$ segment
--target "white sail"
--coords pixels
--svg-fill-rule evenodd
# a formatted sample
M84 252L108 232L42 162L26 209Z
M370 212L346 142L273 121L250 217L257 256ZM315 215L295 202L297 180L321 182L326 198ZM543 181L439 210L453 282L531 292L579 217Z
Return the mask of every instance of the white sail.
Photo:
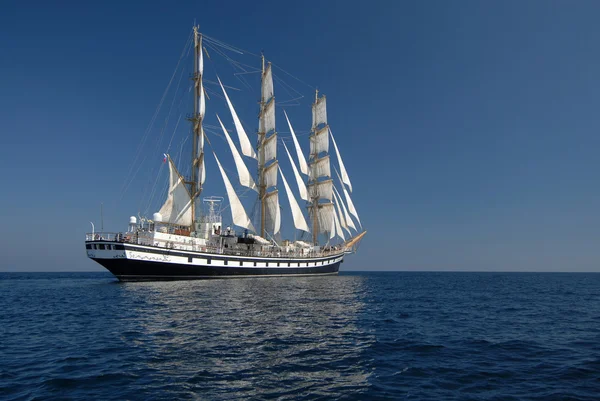
M198 111L200 118L203 118L205 114L205 97L202 80L201 82L200 80L199 87L200 85L200 91L199 89L200 94L199 99L199 109Z
M337 157L339 168L340 166L341 177L343 181L343 183L347 184L350 190L351 193L352 191L352 186L348 175L339 151L335 140L333 135L330 129L329 128L329 133L331 137Z
M257 158L253 148L235 110L219 77L217 77L220 85L224 94L226 100L234 123L243 154L248 157Z
M198 65L198 71L201 76L203 73L203 61L202 42L202 36L200 35L197 37L198 43L195 44L198 46L199 46Z
M264 177L265 187L267 188L272 187L277 185L277 172L278 162L276 161L264 169Z
M335 237L335 223L333 219L333 209L334 205L331 203L326 204L320 204L318 208L317 219L318 229L319 233L326 233L324 232L330 233L333 231Z
M282 142L287 153L293 170L299 191L301 199L308 201L308 196L306 186L299 173L293 160L291 155L284 142Z
M306 232L310 232L302 211L299 206L286 180L280 167L278 167L286 192L292 213L295 228Z
M206 177L206 173L204 159L204 152L201 157L200 168L200 186L204 184Z
M334 197L334 201L339 219L340 226L347 231L350 235L352 234L348 226L344 216L342 212L342 209L340 205L340 200L336 193L335 186L333 195Z
M347 226L355 230L355 231L359 231L358 230L354 224L353 220L352 220L344 203L340 194L337 190L335 186L332 188L334 189L334 193L337 194L337 199L338 199L344 213L344 218L346 222Z
M265 220L265 225L267 232L272 233L273 236L280 232L281 222L280 209L279 205L278 196L278 191L276 190L266 194L264 202L265 202L265 209L266 213ZM274 170L275 172L278 170Z
M200 189L204 183L206 176L204 158L204 132L201 126L200 130L200 134L198 139L197 150L198 157L197 162L198 174L197 172L198 189Z
M217 118L228 143L235 162L236 167L239 178L240 184L244 186L254 190L258 192L257 187L250 173L234 143L231 138L223 124L218 115L217 114Z
M317 99L317 101L313 104L312 108L313 118L313 129L320 124L327 124L326 101L326 97L322 96L321 98Z
M300 170L303 174L308 175L309 171L307 163L304 155L301 148L289 119L286 112L284 110L284 114L286 118L291 134L295 147L300 167Z
M275 129L275 100L273 99L267 104L262 113L259 122L259 131L266 134Z
M332 206L331 211L331 225L329 238L330 240L335 238L336 234L336 232L335 215L334 209Z
M329 151L329 140L328 127L324 127L316 132L316 133L310 136L310 153L311 155Z
M251 222L233 187L219 161L214 151L213 154L216 160L224 182L230 205L232 216L232 220L235 225L242 227L255 232L254 227Z
M326 199L331 201L333 198L333 181L330 179L314 183L308 184L308 190L311 197L317 196L321 199Z
M191 197L183 179L178 172L173 162L168 156L170 177L168 194L165 202L160 209L159 212L162 216L164 222L179 225L188 226L192 226L192 208Z
M346 202L348 205L349 212L355 217L358 223L362 230L362 225L355 207L346 188L344 187L343 189L346 200Z
M341 239L345 241L345 237L341 227L340 222L338 218L338 214L332 209L333 218L335 223L335 225L336 235L340 237Z
M197 166L197 189L200 190L205 181L206 175L204 160L204 132L201 124L205 114L205 97L203 85L203 63L202 40L202 35L196 37L198 50L198 74L199 78L197 81L199 96L198 112L199 118L196 123L200 124L199 131L200 133L197 145L198 146L197 151L198 159L196 160Z
M269 63L266 68L262 78L261 93L262 91L262 102L265 103L273 97L273 82L272 75L271 64Z
M330 159L329 155L328 155L314 161L311 165L311 179L314 180L321 177L330 177L331 173L330 168Z
M203 118L205 114L205 97L202 79L203 71L203 61L202 40L202 36L200 36L198 40L199 42L197 45L199 46L198 67L198 72L200 79L198 80L199 86L199 107L198 112L201 118Z
M268 138L264 141L264 155L265 153L264 163L266 163L276 158L277 156L277 134L273 134Z
M342 188L344 192L344 194L349 211L357 220L359 224L359 226L362 230L362 225L359 218L358 214L350 196L344 185L340 176L336 171L337 176L342 186Z

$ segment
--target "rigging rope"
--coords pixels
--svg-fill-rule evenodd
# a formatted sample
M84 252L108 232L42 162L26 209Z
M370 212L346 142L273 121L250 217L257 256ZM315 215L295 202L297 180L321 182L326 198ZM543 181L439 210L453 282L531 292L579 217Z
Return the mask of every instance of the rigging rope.
M133 170L140 157L144 145L150 133L164 101L178 70L182 60L184 59L187 52L188 46L190 46L192 42L193 33L190 32L174 71L164 91L160 101L143 135L142 140L138 146L135 156L125 177L124 183L123 183L119 200L122 200L129 187L133 181L139 170L139 166L134 175L131 176Z
M243 87L237 88L223 84L228 90L242 91L246 89L253 92L253 87L246 78L248 75L259 74L263 71L254 65L249 65L233 59L225 52L230 52L241 55L247 54L259 58L261 56L226 43L203 34L204 44L204 50L211 65L216 73L217 69L206 48L207 47L227 61L234 70L233 74ZM193 46L193 36L191 32L178 62L156 110L145 132L125 180L121 196L122 198L134 180L148 155L142 156L142 162L135 166L142 155L142 150L155 123L169 91L179 70L182 59L188 56ZM273 78L291 99L277 101L276 107L288 106L298 106L305 96L282 78L279 74L273 74ZM155 144L156 151L163 141L166 128L170 120L185 68L181 68L180 74L173 99L161 130L160 135ZM155 177L145 211L146 214L154 202L159 184L159 176L164 167L162 162ZM204 136L212 151L214 152L207 134L215 135L225 142L225 137L221 131L220 127L208 124L203 126L205 130ZM272 66L282 73L314 90L315 88L277 65L271 62ZM246 187L236 185L236 193L242 198L247 197L249 192L255 192ZM205 92L225 102L225 97L218 91L205 87ZM168 145L167 152L170 150L175 134L178 129L183 112L179 116ZM189 137L187 134L180 144L178 161L180 165L183 148ZM295 131L298 137L307 135L311 132L301 131ZM291 136L280 136L281 140L285 142L291 141ZM254 220L258 199L253 208L251 220ZM217 82L206 79L203 82L217 86ZM182 93L177 109L179 110L184 97ZM241 119L242 125L246 128L246 124ZM231 175L231 170L224 168ZM131 175L134 168L135 172ZM167 192L167 188L163 192Z
M160 149L163 137L172 113L175 102L177 99L177 94L180 88L181 80L185 71L185 68L182 68L179 78L177 86L167 115L165 118L164 123L152 154L160 154L159 148ZM142 205L143 199L147 199L146 195L148 190L148 186L152 176L151 174L147 183L142 192L142 199L138 208L138 210L142 210ZM172 135L168 146L166 151L167 155L169 152L171 143L176 132L177 127L181 118L181 113ZM155 178L155 185L161 172L163 163L162 162L157 172L154 174ZM177 108L180 109L185 93L183 93L180 98ZM150 203L147 202L146 210L150 207ZM156 172L156 167L151 170ZM155 187L154 185L151 192L153 192Z
M155 174L155 178L151 193L145 209L144 210L144 214L147 214L149 210L153 203L154 198L156 194L156 189L158 185L158 181L162 171L165 163L161 163L157 174ZM170 140L166 153L168 154L174 137L180 122L183 112L179 116L179 117Z

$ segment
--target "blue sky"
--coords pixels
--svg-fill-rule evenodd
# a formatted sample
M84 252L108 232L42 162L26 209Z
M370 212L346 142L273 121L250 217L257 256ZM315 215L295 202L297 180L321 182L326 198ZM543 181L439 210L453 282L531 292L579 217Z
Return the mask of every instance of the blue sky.
M328 1L309 6L301 2L146 2L143 7L125 2L35 2L7 1L0 16L0 102L2 217L0 270L100 270L85 257L83 240L91 219L99 226L99 204L104 201L105 229L120 232L144 200L145 184L156 177L144 169L131 189L121 196L123 180L170 77L195 19L207 35L267 57L310 85L288 80L306 95L305 104L288 111L296 125L307 115L312 85L327 94L329 119L353 183L353 198L368 232L358 254L346 259L345 270L441 270L600 271L599 157L600 141L600 27L597 23L600 3L589 1L464 1L388 2ZM256 103L252 96L240 112L252 134L255 128ZM210 161L216 190L223 191L214 162ZM234 94L234 104L242 105L242 94ZM160 136L160 123L150 135ZM286 124L278 113L278 127ZM161 147L155 149L160 164Z

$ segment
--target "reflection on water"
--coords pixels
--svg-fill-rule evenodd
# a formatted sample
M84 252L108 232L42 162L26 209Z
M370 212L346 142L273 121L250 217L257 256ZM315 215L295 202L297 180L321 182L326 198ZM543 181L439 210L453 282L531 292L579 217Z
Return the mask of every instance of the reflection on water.
M373 335L360 329L357 323L364 310L364 276L332 276L312 278L249 279L184 282L128 283L119 285L117 302L130 309L122 321L122 340L132 347L142 348L149 373L168 378L174 387L187 389L187 396L193 396L229 399L233 397L294 396L305 393L327 395L348 391L357 392L366 391L371 370L370 363L364 352L374 341ZM282 387L290 390L282 392Z
M558 399L598 400L599 358L600 274L401 273L367 273L308 279L254 279L193 282L116 284L110 275L60 274L53 278L43 273L0 275L0 399L86 400L275 399L520 399L535 400Z

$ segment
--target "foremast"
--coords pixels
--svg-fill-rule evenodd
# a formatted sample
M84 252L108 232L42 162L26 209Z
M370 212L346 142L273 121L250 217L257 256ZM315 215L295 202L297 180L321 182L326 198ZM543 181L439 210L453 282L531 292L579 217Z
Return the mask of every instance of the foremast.
M203 85L203 65L202 36L198 30L198 26L194 26L193 30L194 38L194 46L195 52L193 81L194 79L194 111L190 120L192 124L192 148L191 169L192 175L189 184L190 188L192 215L192 231L196 230L197 209L199 210L198 200L202 191L202 186L205 179L204 156L204 135L202 125L205 112L205 97Z

